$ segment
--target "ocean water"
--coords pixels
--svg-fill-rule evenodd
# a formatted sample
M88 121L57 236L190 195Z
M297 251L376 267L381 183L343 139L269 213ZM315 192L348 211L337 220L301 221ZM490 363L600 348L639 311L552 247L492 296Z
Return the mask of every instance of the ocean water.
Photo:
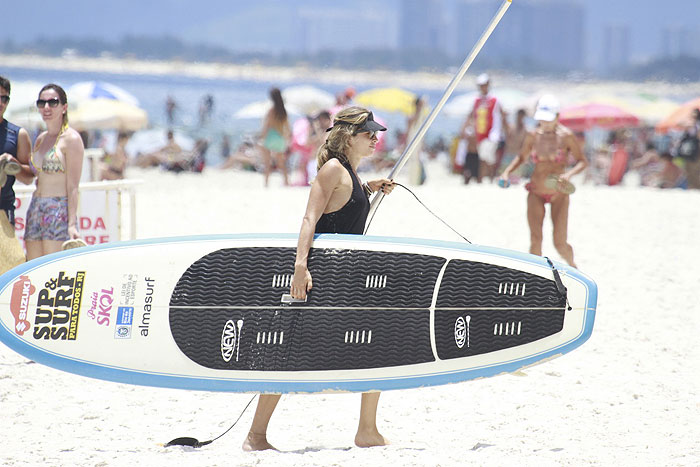
M174 98L178 106L174 127L194 139L207 138L211 144L206 156L209 163L215 165L221 162L220 147L223 135L228 135L232 148L245 138L259 130L261 126L260 119L240 119L234 117L235 112L250 103L267 99L270 87L286 88L290 86L310 85L334 94L352 85L359 92L376 86L356 86L351 82L333 84L304 81L285 82L195 78L187 76L144 75L85 72L70 72L16 68L6 68L1 72L15 84L25 82L56 83L65 88L82 81L104 81L123 88L139 99L141 107L148 112L150 127L166 129L167 123L165 105L168 94ZM426 136L426 141L431 142L441 136L448 138L458 131L461 119L438 115ZM396 129L404 131L406 127L406 115L375 110L375 114L387 122L389 147L396 143ZM199 126L199 107L204 96L210 94L214 99L214 111L210 122L203 126ZM427 97L431 106L438 102L443 90L417 88L410 91Z

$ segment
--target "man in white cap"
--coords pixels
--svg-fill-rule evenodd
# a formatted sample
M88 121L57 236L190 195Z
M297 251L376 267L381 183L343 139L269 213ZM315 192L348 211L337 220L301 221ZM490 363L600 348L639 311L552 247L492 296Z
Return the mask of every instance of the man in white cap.
M472 110L466 119L460 131L460 137L465 138L467 127L472 127L477 141L479 158L483 164L484 174L490 176L492 181L496 174L496 168L497 158L496 153L498 145L502 138L503 118L502 110L497 98L489 93L490 83L490 76L486 73L482 73L477 77L476 81L480 94L475 100ZM481 180L481 173L473 174L477 176L477 181Z

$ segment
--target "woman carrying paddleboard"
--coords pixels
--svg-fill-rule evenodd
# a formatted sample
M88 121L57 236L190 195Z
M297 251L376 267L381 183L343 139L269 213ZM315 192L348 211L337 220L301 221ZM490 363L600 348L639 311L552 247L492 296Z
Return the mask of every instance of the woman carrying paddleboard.
M315 233L363 234L370 206L369 195L380 190L387 195L395 186L393 181L386 179L375 180L362 184L357 173L357 168L362 159L372 155L378 140L376 134L387 129L373 120L372 112L360 107L349 107L338 112L335 116L326 141L317 151L318 174L312 185L299 236L291 293L293 298L304 299L312 287L312 276L307 266L308 257ZM243 444L245 451L275 449L266 439L268 423L281 395L261 394L250 430ZM389 442L377 431L376 416L379 392L362 393L360 420L354 444L361 447L384 445Z
M587 167L588 163L574 134L558 122L559 112L559 104L555 96L545 95L539 99L534 117L538 122L538 128L526 136L519 154L504 171L498 184L507 188L510 174L530 157L535 165L530 182L525 186L528 191L527 204L527 215L531 238L530 253L542 256L543 224L546 204L551 204L551 215L553 227L553 243L559 253L571 266L575 268L573 249L567 240L569 197L576 190L569 180L572 176L581 172ZM566 170L570 154L577 162L570 170Z

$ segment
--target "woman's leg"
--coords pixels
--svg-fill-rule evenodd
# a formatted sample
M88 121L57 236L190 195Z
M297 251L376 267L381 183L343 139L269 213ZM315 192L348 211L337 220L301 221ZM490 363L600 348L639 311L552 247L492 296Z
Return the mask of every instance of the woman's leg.
M283 176L284 184L285 186L289 185L288 176L288 172L285 153L275 153L276 167L282 172Z
M543 235L542 231L545 212L545 208L544 201L540 197L529 191L527 199L527 216L531 239L530 240L530 253L542 256L542 245Z
M272 157L269 150L266 148L261 146L260 151L262 155L264 164L264 186L268 188L269 181L269 177L272 170Z
M281 394L260 394L257 406L253 421L249 432L242 446L243 450L248 451L275 449L266 439L267 428L271 417L281 397Z
M43 254L44 255L57 252L62 251L62 247L63 241L47 240L42 240L42 244Z
M553 243L558 252L570 266L575 267L573 249L568 242L568 215L570 198L567 194L555 197L552 202L551 215L553 226Z
M25 243L26 251L26 255L27 261L37 258L44 255L43 249L43 245L41 240L26 240Z
M373 392L371 393L363 393L361 397L361 401L360 418L357 432L355 438L355 444L359 447L364 447L381 446L389 444L389 441L382 436L378 431L376 424L376 416L380 392Z

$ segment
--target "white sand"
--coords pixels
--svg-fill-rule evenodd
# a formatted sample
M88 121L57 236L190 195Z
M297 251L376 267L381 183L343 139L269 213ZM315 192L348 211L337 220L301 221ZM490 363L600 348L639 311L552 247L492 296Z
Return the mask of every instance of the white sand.
M160 446L177 436L193 436L203 441L222 433L235 419L252 395L197 392L131 386L84 378L31 363L0 344L0 462L4 465L96 466L335 465L449 466L454 465L616 465L700 465L700 354L698 350L700 270L700 192L582 186L572 198L570 237L579 265L599 286L598 314L592 338L580 348L556 360L528 369L523 377L508 375L446 386L387 392L381 395L378 420L381 432L394 443L386 448L358 449L353 444L359 405L358 394L284 396L270 426L269 438L282 452L243 453L239 448L254 413L250 408L229 435L201 449ZM210 170L203 175L175 175L131 169L128 175L148 181L137 189L137 229L139 238L210 233L265 232L297 232L306 203L307 188L279 188L280 178L273 178L270 190L263 189L261 175ZM489 184L464 186L437 166L430 167L428 184L414 190L429 206L474 242L527 252L529 237L525 220L525 192L520 185L503 190ZM384 201L370 234L408 236L460 240L399 188ZM559 259L551 244L551 225L546 221L545 253Z

